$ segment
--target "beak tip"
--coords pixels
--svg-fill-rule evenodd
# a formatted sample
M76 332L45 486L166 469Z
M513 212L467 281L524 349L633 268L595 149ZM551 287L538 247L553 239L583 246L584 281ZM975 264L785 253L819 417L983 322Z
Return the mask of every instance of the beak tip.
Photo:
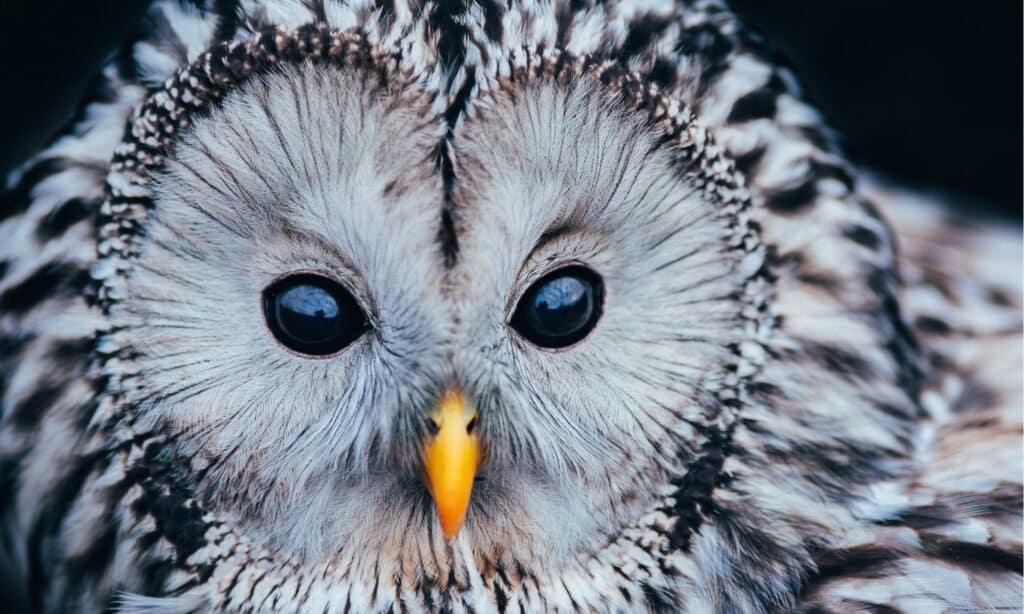
M453 541L457 536L461 528L461 522L453 525L442 522L442 532L447 541Z
M455 539L463 526L468 509L469 503L467 496L464 501L462 496L435 498L435 503L438 520L445 538L450 541Z

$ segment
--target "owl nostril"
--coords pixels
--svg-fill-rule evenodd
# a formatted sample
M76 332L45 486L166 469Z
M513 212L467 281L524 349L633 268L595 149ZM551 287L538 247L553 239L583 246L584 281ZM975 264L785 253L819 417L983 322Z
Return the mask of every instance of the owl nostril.
M478 414L474 414L470 421L466 424L466 430L468 434L472 434L475 430L478 420Z

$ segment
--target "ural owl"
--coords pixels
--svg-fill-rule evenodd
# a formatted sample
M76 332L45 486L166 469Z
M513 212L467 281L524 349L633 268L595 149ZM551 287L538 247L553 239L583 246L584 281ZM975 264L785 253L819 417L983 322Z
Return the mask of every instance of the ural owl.
M110 62L70 128L10 177L0 212L0 549L10 608L47 611L415 611L962 612L1018 608L1021 584L1021 243L1019 229L959 219L936 202L857 173L765 43L716 0L510 0L230 0L193 3L157 0L137 39Z

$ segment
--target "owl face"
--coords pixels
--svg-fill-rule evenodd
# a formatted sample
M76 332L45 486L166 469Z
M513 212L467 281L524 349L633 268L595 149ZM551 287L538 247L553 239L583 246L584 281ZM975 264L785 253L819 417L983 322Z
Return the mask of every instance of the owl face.
M378 559L398 560L427 577L443 577L453 538L489 562L541 569L585 563L620 534L654 521L723 419L712 398L736 383L736 352L747 333L742 290L751 274L750 256L738 234L736 198L713 178L714 160L676 108L576 60L528 71L470 96L457 122L449 126L436 94L408 75L379 66L285 61L238 84L178 134L145 182L152 202L130 273L110 310L113 331L131 337L131 365L121 379L122 405L135 427L167 434L170 461L190 478L204 507L258 545L303 565L355 554L368 577Z
M1001 578L1019 575L1018 539L1010 531L1020 484L974 444L1020 440L1012 379L973 362L981 348L1004 348L1020 318L985 320L1012 308L1012 289L976 245L997 236L991 231L953 229L881 190L905 239L906 286L899 280L893 234L866 197L825 126L765 44L719 2L405 2L273 0L213 2L156 1L136 41L109 64L77 123L11 178L2 225L13 240L0 243L0 475L0 564L34 609L145 611L776 611L921 605L920 587L944 581L924 598L937 609L991 609L1013 601Z

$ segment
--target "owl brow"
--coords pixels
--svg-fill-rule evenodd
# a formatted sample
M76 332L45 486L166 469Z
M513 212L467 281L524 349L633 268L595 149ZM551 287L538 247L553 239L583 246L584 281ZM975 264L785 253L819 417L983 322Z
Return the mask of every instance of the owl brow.
M469 72L453 97L443 116L446 126L445 134L437 148L437 169L441 173L443 185L443 202L437 240L441 248L445 267L451 269L458 257L459 247L455 221L456 217L455 206L452 196L455 180L455 172L449 149L456 123L465 110L476 81L473 73ZM465 62L467 38L471 35L462 19L468 8L467 4L455 2L438 2L426 16L426 26L436 34L440 62L446 74L454 77ZM492 23L494 16L490 10L488 16ZM452 85L451 77L447 85Z
M441 215L441 223L437 237L443 253L445 266L450 269L454 266L459 250L459 245L455 225L455 205L453 197L455 182L455 171L449 148L454 135L454 126L467 107L470 95L475 84L475 78L471 72L456 94L451 104L445 112L444 119L446 126L445 135L438 147L438 167L441 173L443 185L443 203Z

